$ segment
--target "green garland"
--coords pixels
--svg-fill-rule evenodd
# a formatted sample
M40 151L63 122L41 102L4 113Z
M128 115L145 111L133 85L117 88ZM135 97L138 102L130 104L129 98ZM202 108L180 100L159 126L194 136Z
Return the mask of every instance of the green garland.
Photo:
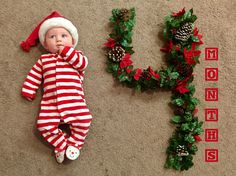
M183 9L177 13L173 13L165 18L165 27L163 33L166 42L165 47L160 50L166 54L167 69L161 68L155 71L150 67L146 69L136 68L135 70L132 64L131 56L134 52L132 45L132 30L135 25L135 9L131 8L130 10L124 9L113 9L110 21L113 26L113 30L107 43L103 44L107 47L107 71L113 75L113 77L123 84L142 92L146 90L162 88L167 89L172 91L171 102L175 108L173 118L172 116L171 121L176 127L176 129L169 141L169 145L166 152L167 156L165 167L180 170L188 170L193 164L193 156L198 149L195 143L201 141L200 135L203 131L202 124L195 115L197 111L196 107L199 102L197 98L193 97L195 90L195 86L191 84L194 78L193 69L199 61L200 52L199 47L203 42L201 41L202 35L198 33L198 29L193 26L197 18L192 9L187 12Z

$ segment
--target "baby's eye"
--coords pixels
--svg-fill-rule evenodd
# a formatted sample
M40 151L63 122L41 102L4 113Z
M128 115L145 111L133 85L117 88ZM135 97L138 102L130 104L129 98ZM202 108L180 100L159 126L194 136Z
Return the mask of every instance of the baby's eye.
M50 38L55 38L55 35L51 35Z
M63 39L64 38L68 36L66 34L62 34Z

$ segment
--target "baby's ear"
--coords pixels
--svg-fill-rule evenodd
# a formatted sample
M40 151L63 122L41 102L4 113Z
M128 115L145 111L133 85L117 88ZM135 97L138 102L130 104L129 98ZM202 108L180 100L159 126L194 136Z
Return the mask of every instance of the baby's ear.
M72 39L72 43L74 46L75 42L74 38L72 38Z
M44 48L47 49L47 45L46 40L45 40L42 45L43 45Z

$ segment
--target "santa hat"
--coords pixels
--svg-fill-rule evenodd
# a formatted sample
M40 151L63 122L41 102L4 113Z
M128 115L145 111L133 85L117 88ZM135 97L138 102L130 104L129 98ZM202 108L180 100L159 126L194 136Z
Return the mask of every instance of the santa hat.
M43 46L45 39L45 35L49 29L53 28L54 27L62 27L68 30L72 36L73 40L74 38L74 43L73 47L75 47L77 45L78 41L78 33L77 28L72 24L73 23L61 15L56 11L53 11L51 14L46 17L39 23L26 40L21 42L21 46L24 51L29 52L30 48L31 47L37 45L38 39Z

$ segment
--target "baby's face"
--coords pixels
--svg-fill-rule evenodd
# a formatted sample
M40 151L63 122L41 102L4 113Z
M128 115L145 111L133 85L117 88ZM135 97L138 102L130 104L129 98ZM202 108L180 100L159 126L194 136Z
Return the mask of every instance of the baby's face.
M72 47L73 45L73 39L70 33L65 28L61 27L55 27L48 30L45 36L45 40L44 47L50 51L52 53L58 53L59 49L60 48L66 46Z

